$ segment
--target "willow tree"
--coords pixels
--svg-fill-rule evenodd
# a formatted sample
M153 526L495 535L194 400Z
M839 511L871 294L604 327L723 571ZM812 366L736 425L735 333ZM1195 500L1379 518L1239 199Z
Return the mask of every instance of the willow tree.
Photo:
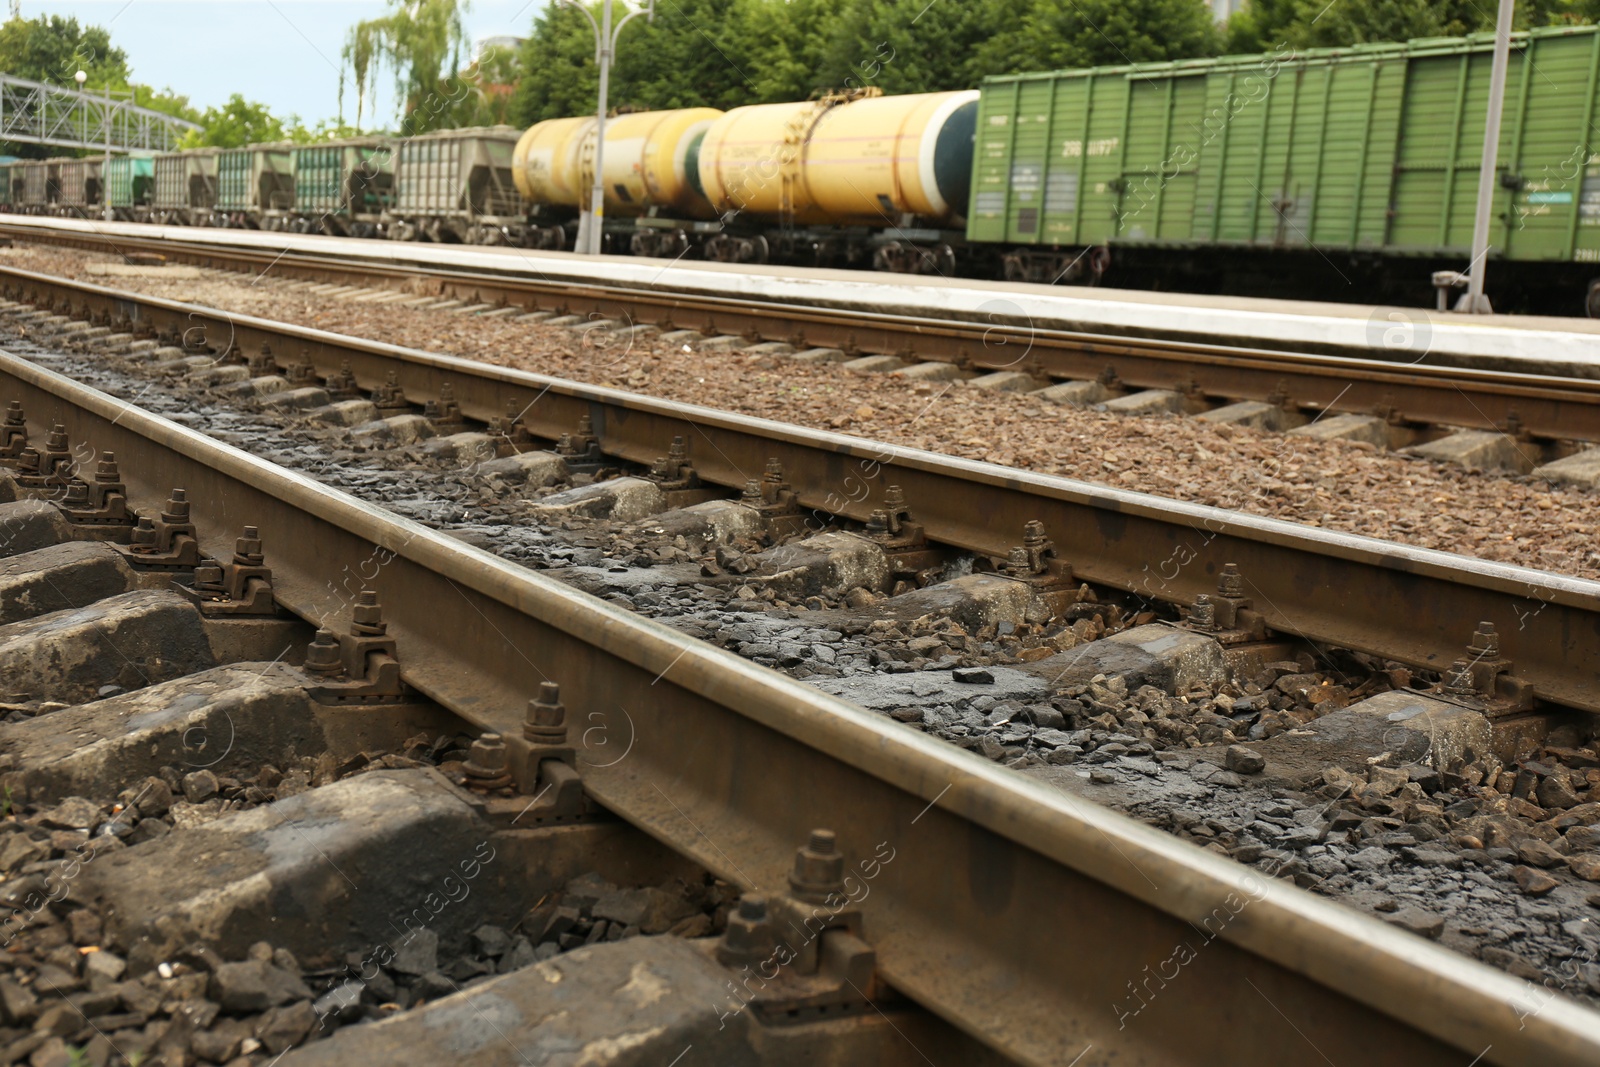
M402 107L401 132L418 133L445 125L473 87L458 77L464 41L462 17L468 6L467 0L388 0L388 13L356 24L350 30L341 56L351 69L357 93L357 129L361 126L367 100L385 66L392 71Z

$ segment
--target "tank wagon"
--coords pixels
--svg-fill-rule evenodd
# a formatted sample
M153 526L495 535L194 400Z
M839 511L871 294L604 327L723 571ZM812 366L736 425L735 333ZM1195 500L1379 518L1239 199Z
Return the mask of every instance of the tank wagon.
M711 107L623 114L607 120L603 184L606 220L628 220L625 226L611 225L606 243L642 255L681 255L692 243L691 232L714 232L717 227L707 224L717 216L700 187L697 168L697 150L707 131L724 113ZM568 248L579 213L592 199L597 120L591 117L549 120L532 126L518 141L514 154L514 175L518 191L531 207L530 216L535 224L530 235L535 248Z
M352 138L312 145L297 146L293 151L294 197L292 211L283 218L281 228L298 233L324 233L337 236L372 237L380 235L383 215L392 206L394 197L394 144L382 138Z
M959 226L966 213L972 162L973 130L979 95L976 91L883 97L874 90L858 95L828 96L806 103L762 105L733 109L710 127L698 152L698 176L705 195L730 226L704 243L707 258L738 262L765 262L770 258L818 264L871 262L876 269L950 273L955 269Z
M1433 270L1464 271L1470 254L1493 44L1492 34L1365 46L990 78L982 86L968 243L996 250L995 272L1008 279L1046 282L1111 269L1115 280L1194 290L1214 288L1219 277L1258 276L1257 291L1371 296L1374 286L1390 296L1426 301ZM1600 29L1575 27L1514 34L1494 190L1492 257L1519 267L1490 273L1490 287L1505 305L1580 306L1600 316L1600 144L1592 130L1600 71Z
M395 168L395 203L384 219L384 230L391 239L477 244L506 244L526 246L529 228L527 208L517 192L512 172L512 156L520 132L508 125L436 131L400 141Z

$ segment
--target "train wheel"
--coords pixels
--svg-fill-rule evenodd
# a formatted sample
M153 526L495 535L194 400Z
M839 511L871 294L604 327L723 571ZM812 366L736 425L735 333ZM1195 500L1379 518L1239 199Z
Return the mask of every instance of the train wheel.
M1585 303L1585 307L1588 317L1600 319L1600 277L1590 282Z

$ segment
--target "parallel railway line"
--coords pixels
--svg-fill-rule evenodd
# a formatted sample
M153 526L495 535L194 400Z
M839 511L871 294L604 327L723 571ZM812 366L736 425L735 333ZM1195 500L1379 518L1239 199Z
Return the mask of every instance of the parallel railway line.
M1177 390L1193 414L1219 403L1265 402L1287 411L1380 414L1397 427L1446 426L1507 433L1537 442L1600 441L1600 381L1436 365L1350 357L1340 350L1276 351L1138 338L1016 322L998 311L986 322L827 309L625 286L582 285L512 273L443 270L204 243L62 230L0 222L0 236L103 252L157 254L179 262L226 270L343 285L416 289L473 304L539 310L786 344L799 348L833 348L852 355L884 354L953 364L974 372L1022 371L1041 381L1099 381L1127 390Z

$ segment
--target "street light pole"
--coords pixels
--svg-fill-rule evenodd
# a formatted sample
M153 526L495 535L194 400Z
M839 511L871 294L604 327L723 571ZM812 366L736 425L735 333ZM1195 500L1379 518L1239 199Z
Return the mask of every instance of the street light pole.
M1484 293L1486 261L1489 250L1489 235L1493 202L1497 180L1497 155L1509 58L1509 37L1511 32L1514 0L1500 0L1498 14L1475 217L1465 310L1475 313L1489 313L1493 309Z
M603 170L610 74L620 33L629 21L642 14L653 22L655 0L645 0L644 6L632 9L613 27L613 0L601 0L601 19L597 22L593 14L581 0L560 0L580 11L590 23L596 42L596 61L599 75L596 137L593 167L593 181L588 209L581 211L578 235L574 251L584 254L601 255L603 250L604 180Z
M110 171L113 103L111 97L111 89L109 83L105 88L105 109L104 113L105 131L105 147L102 165L101 184L103 199L103 220L109 222L114 218L110 189ZM73 76L81 92L87 80L87 73L80 69Z

